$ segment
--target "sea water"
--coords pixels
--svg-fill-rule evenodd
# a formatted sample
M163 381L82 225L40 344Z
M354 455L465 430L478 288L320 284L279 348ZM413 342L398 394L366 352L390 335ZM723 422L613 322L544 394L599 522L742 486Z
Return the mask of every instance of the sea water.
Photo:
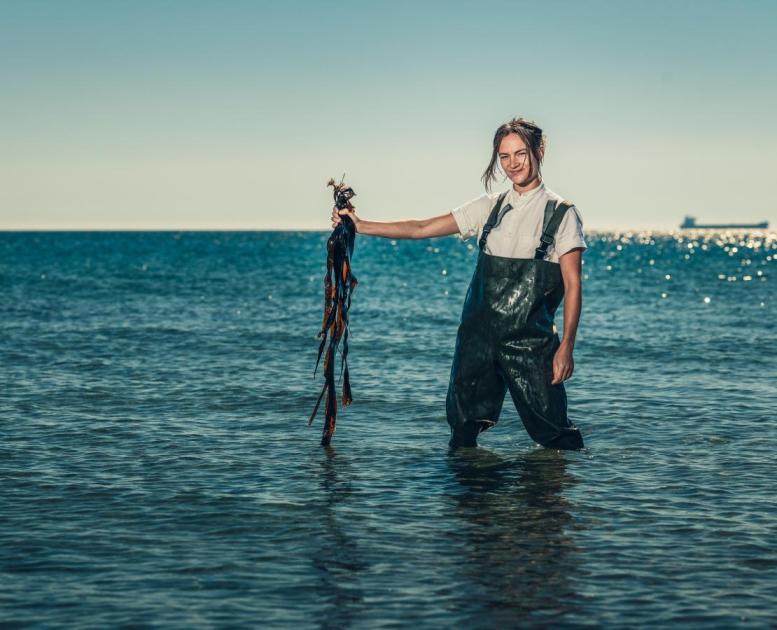
M474 242L453 237L403 242L357 236L349 361L354 403L340 412L331 448L320 447L323 412L310 427L307 422L323 380L313 375L321 323L327 233L211 232L0 233L0 625L5 628L212 627L342 628L623 625L763 626L777 622L777 504L775 493L777 434L777 235L760 233L589 233L583 268L583 311L575 349L575 373L567 385L570 416L581 430L588 448L575 453L544 450L531 441L508 397L498 425L480 436L480 447L449 453L445 398L461 305L476 261Z

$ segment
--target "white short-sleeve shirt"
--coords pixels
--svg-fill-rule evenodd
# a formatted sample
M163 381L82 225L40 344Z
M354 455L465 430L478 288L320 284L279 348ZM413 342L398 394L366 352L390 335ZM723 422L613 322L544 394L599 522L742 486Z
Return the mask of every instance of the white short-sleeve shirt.
M535 251L540 242L546 202L551 199L560 202L563 198L546 187L543 181L537 188L523 193L510 189L503 203L512 205L512 209L505 213L500 224L491 230L486 242L485 253L497 256L516 258L534 258ZM453 210L452 214L458 226L461 240L465 240L473 236L479 241L482 230L495 204L500 193L489 193L476 198ZM558 263L560 256L575 248L587 249L584 238L582 221L579 211L572 205L565 214L556 234L554 243L548 248L546 260Z

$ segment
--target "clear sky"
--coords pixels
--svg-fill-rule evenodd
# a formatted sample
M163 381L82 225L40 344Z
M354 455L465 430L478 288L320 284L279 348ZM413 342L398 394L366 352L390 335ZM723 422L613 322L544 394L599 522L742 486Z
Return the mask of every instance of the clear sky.
M687 213L706 221L769 221L777 227L777 203L771 185L777 165L777 1L558 1L287 1L1 0L0 13L0 229L328 229L332 194L325 181L343 174L357 192L356 207L365 219L425 218L446 212L483 193L480 177L488 161L492 134L499 124L518 114L542 125L549 139L543 171L547 187L576 202L587 228L674 228Z

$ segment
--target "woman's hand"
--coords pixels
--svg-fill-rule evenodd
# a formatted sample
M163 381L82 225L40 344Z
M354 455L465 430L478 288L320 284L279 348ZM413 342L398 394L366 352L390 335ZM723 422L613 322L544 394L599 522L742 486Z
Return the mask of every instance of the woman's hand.
M551 383L553 385L559 384L571 377L574 370L574 363L571 348L567 347L562 344L555 353L553 360L553 377Z
M335 206L333 209L331 218L332 222L332 228L336 227L342 221L341 216L349 216L354 223L357 233L359 230L359 224L361 220L356 214L355 207L352 206L350 210L348 209L344 209L340 210Z

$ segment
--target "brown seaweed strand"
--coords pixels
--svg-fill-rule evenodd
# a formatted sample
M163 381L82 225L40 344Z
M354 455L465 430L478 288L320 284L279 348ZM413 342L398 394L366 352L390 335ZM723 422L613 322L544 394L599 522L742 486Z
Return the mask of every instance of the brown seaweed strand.
M348 319L348 314L351 304L351 295L355 287L358 283L357 279L352 275L349 264L347 283L344 281L347 297L344 301L344 312L345 330L343 336L342 348L341 370L343 382L342 391L342 405L346 406L352 403L352 394L350 384L349 372L347 364L349 328Z
M324 383L309 421L310 425L317 413L324 396L326 393L326 413L321 444L325 446L329 444L336 429L337 399L335 388L335 361L338 347L342 341L341 360L341 375L343 380L342 401L344 407L352 402L352 395L347 361L349 328L348 313L351 303L351 294L357 284L356 278L352 275L350 258L355 232L355 227L349 217L343 217L341 224L336 227L327 243L327 274L325 278L325 303L323 321L320 333L321 341L316 369L323 353L324 359ZM327 184L333 188L337 207L352 207L348 200L354 193L349 188L344 203L340 193L346 188L342 180L338 185L332 178Z
M343 318L343 282L341 281L343 261L341 251L337 251L337 245L331 237L328 243L328 272L331 264L331 273L327 274L326 279L330 281L330 286L324 286L328 290L325 296L325 303L328 296L330 303L325 305L325 318L321 333L322 337L322 344L319 349L319 359L327 341L328 345L324 353L324 378L325 382L308 424L312 424L322 399L326 393L326 407L325 420L321 445L329 444L336 428L337 402L334 379L335 356L345 325Z
M328 243L327 268L324 279L325 293L325 303L322 327L322 333L325 331L328 317L334 300L333 273L333 266L332 245Z
M329 336L329 345L326 359L325 376L327 383L327 398L326 415L321 443L325 446L329 444L336 429L337 405L337 398L334 379L334 366L336 350L345 335L347 323L347 309L349 289L348 276L349 265L347 251L341 247L334 252L335 291L334 318Z
M317 337L321 338L316 365L314 369L314 378L317 371L318 366L327 341L327 333L330 326L330 320L336 289L333 283L334 269L333 245L330 238L327 248L327 270L324 277L325 293L325 302L322 327Z

